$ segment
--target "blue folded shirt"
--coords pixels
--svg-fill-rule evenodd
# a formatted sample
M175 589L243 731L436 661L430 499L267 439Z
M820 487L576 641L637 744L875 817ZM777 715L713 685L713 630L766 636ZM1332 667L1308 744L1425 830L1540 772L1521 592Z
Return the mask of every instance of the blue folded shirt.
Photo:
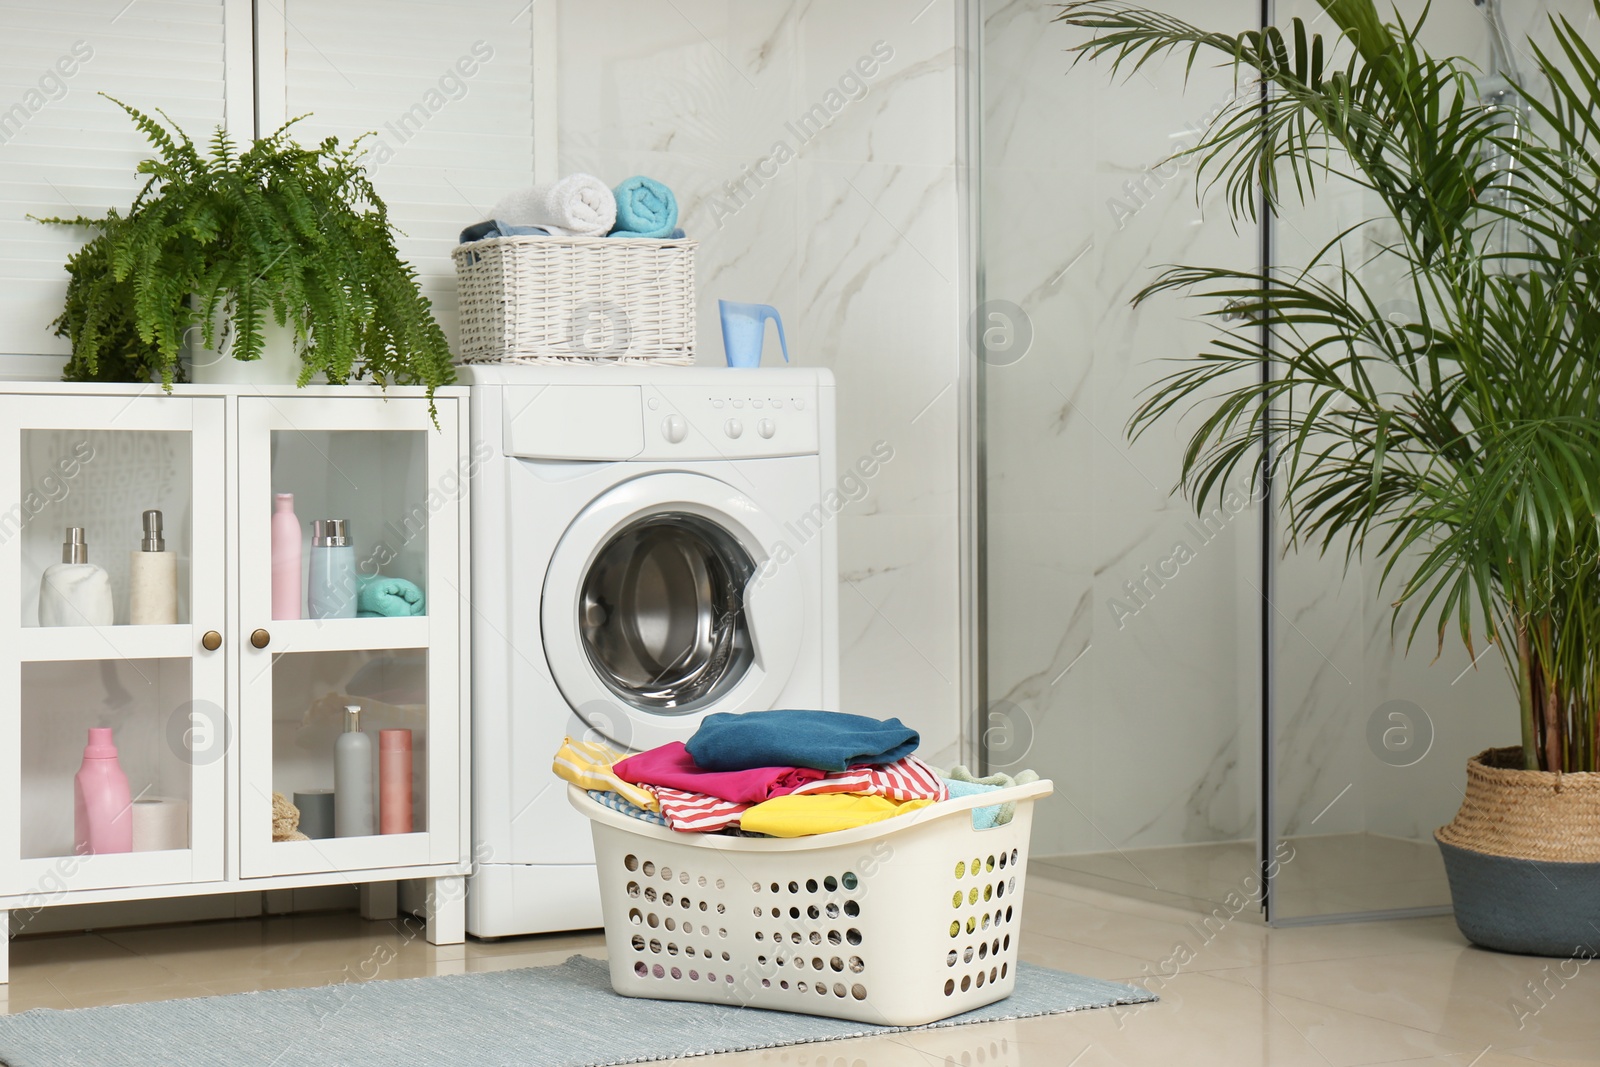
M685 746L697 765L707 771L735 771L763 767L808 767L826 771L842 771L854 765L890 763L911 754L919 746L919 735L896 718L880 720L858 715L814 710L776 710L740 714L718 713L707 716Z

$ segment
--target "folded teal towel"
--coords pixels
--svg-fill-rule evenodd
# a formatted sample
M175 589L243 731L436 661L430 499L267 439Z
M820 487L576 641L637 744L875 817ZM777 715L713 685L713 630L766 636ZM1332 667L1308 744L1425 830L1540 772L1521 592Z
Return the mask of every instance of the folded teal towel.
M635 176L624 181L613 190L616 202L616 221L610 235L622 237L667 238L673 234L678 222L678 205L673 192L666 185L645 176Z
M710 771L734 771L773 767L806 767L836 772L860 765L892 763L912 753L918 747L919 735L896 718L880 720L858 715L816 710L784 710L737 713L712 713L702 720L694 735L686 743L687 752L700 769Z
M417 585L405 579L380 576L361 576L358 580L357 599L358 617L392 617L419 616L425 613L424 594Z
M994 791L1014 785L1026 784L1039 780L1039 775L1031 770L1020 771L1015 777L1002 773L997 773L981 778L975 778L966 767L959 765L954 767L944 776L950 797L954 799ZM1006 803L973 809L972 816L974 829L987 829L995 826L1008 824L1014 816L1016 804L1012 801Z

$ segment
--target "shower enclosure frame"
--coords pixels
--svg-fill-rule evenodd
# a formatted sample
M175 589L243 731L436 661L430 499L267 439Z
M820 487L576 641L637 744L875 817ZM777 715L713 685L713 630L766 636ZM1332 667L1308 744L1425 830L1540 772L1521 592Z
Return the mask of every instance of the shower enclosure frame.
M984 6L980 0L961 0L956 10L961 127L957 134L963 276L961 317L967 328L962 347L962 582L965 628L963 656L967 705L965 750L987 774L991 716L987 665L989 649L988 503L985 486L988 388L981 327L975 318L987 299L984 248L984 131L983 126ZM1255 848L1257 874L1264 889L1260 910L1267 924L1284 927L1450 914L1448 904L1294 916L1281 914L1276 892L1279 875L1271 860L1284 837L1279 834L1277 726L1274 594L1277 590L1275 492L1267 453L1257 457L1264 483L1259 514L1256 611L1260 637L1255 676L1259 702ZM1263 271L1278 263L1274 218L1261 200L1256 255ZM1257 0L1258 29L1275 24L1275 0ZM1272 372L1270 331L1263 325L1259 342L1268 358L1261 371L1264 381Z

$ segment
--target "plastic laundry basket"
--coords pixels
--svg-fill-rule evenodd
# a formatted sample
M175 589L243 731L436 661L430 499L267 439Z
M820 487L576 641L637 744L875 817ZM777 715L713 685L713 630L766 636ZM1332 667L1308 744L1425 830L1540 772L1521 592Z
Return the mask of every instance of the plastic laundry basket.
M791 840L678 833L609 809L569 785L569 801L591 819L613 989L622 995L752 1006L891 1025L920 1025L1004 999L1014 988L1033 801L1053 791L1047 780L938 804L858 829ZM971 810L1011 800L1019 802L1009 824L979 831L972 826Z

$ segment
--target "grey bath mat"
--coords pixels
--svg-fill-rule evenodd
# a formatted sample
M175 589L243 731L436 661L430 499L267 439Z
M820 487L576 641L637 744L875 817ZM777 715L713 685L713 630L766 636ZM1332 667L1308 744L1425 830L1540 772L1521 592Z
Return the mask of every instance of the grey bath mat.
M0 1019L0 1060L11 1067L140 1067L168 1064L190 1067L438 1067L593 1067L873 1035L901 1029L781 1012L693 1003L622 998L611 991L606 963L576 955L560 966L262 992L62 1011L42 1009ZM1157 998L1136 987L1019 963L1015 992L1004 1001L930 1025L940 1027L1146 1002Z

